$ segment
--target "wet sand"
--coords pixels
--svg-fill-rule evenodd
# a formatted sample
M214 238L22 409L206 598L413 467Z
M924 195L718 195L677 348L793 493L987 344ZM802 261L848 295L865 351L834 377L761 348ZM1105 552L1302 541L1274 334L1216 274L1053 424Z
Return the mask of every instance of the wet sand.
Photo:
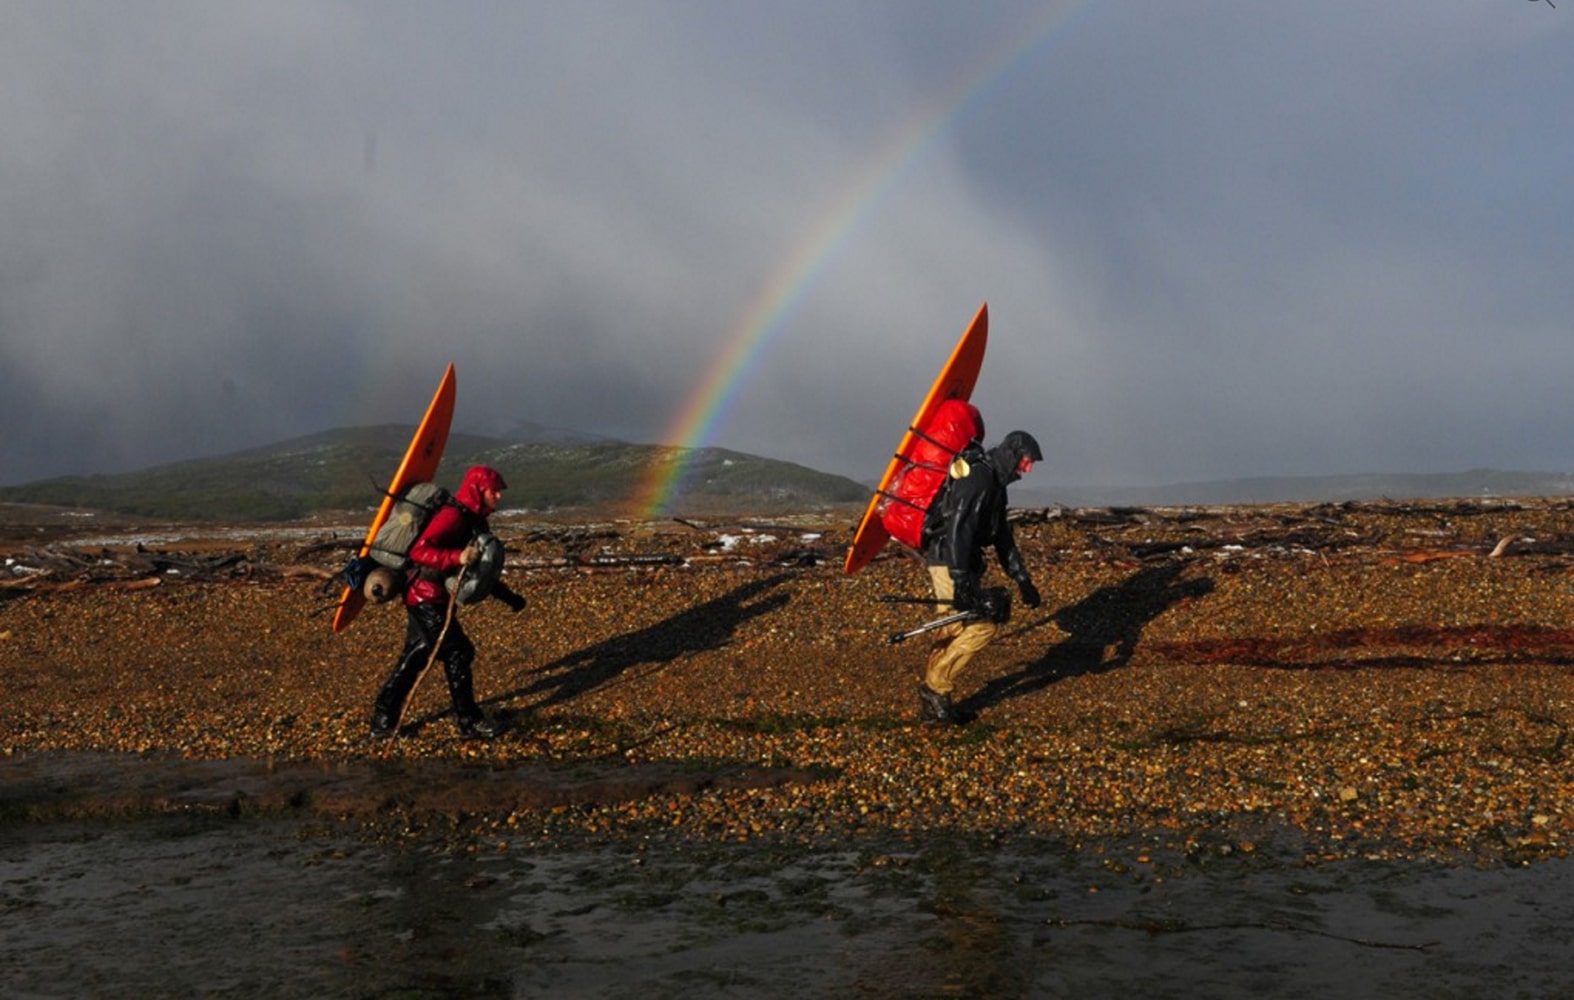
M109 532L14 523L0 540L15 585L0 590L0 648L8 667L0 740L0 906L14 915L1 982L9 995L45 995L63 980L87 995L159 995L146 959L157 954L175 995L251 991L269 969L278 995L530 995L549 988L605 995L674 995L684 982L712 995L1072 995L1120 985L1156 995L1316 995L1378 983L1375 995L1553 994L1564 981L1553 944L1568 918L1568 766L1574 516L1558 501L1026 513L1017 528L1046 604L1018 614L963 680L974 725L943 731L917 723L914 692L923 639L892 646L887 637L926 619L924 607L881 603L880 595L922 593L921 567L890 557L849 579L839 572L851 513L653 525L498 518L525 614L490 604L466 610L481 697L510 727L491 744L458 739L438 675L419 689L406 735L380 744L364 735L371 699L403 635L398 609L374 606L345 634L328 632L321 584L357 536L352 523L266 528L115 525ZM230 979L199 958L250 925L265 927L254 962L230 958ZM50 545L91 556L102 569L38 577ZM150 577L148 555L240 553L239 561L181 559ZM318 918L271 924L250 906Z

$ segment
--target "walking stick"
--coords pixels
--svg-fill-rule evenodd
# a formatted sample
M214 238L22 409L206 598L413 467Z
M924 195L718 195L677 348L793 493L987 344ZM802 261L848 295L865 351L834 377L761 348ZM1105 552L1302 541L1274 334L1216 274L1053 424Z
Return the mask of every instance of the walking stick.
M404 715L413 700L422 680L436 660L450 626L453 620L459 587L463 582L467 566L461 565L459 573L456 578L454 593L450 594L443 624L426 663L418 674L402 704L394 725L395 736L399 733Z
M979 606L967 611L958 611L907 631L892 634L889 639L891 644L897 644L910 638L956 623L988 618L1000 626L1010 619L1010 594L1003 588L995 587L984 590ZM892 595L884 595L879 599L887 603L921 603L955 607L955 602L933 598L917 598Z
M898 644L909 638L942 628L953 623L973 620L983 616L973 610L956 613L940 618L904 632L898 632L891 635L888 641L892 644Z

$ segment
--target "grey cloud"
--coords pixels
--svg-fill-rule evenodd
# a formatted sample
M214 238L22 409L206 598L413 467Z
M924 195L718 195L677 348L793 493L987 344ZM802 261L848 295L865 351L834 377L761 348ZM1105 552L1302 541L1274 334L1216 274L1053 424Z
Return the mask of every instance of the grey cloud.
M147 5L136 18L101 3L21 4L0 43L0 213L0 414L9 432L0 481L127 468L238 448L345 424L410 420L448 359L460 367L460 426L499 427L523 419L642 440L660 438L758 301L805 247L825 250L711 441L866 479L878 473L933 371L980 302L990 301L994 334L978 397L994 433L1026 426L1046 441L1045 482L1133 484L1259 474L1574 467L1563 433L1571 223L1567 13L1527 3L1333 3L1284 8L1251 2L1067 3L1053 32L899 164L880 153L1044 12L1038 4L872 3L623 3Z

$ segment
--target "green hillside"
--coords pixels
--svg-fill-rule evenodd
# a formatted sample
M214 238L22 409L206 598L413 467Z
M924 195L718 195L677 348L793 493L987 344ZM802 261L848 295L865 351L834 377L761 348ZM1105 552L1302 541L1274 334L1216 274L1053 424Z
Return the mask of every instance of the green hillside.
M406 426L385 425L327 432L228 455L169 464L126 474L62 477L0 489L0 502L45 504L180 520L296 520L317 511L360 509L377 505L381 487L394 472L414 429ZM488 464L500 470L510 485L506 506L542 510L578 507L625 508L634 502L646 482L678 461L688 460L677 505L747 511L861 502L868 490L854 481L793 464L715 448L685 449L607 441L579 444L518 443L457 433L451 436L437 480L452 487L471 464Z

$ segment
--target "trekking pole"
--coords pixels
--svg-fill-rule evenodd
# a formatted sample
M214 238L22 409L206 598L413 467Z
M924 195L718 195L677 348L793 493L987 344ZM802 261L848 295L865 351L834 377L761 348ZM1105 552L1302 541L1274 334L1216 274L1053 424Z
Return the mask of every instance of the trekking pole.
M456 578L454 592L449 597L443 624L426 663L416 677L395 721L394 726L395 736L399 733L403 718L422 681L437 658L453 619L458 590L463 581L467 566L462 565Z
M890 644L898 644L909 638L942 628L948 625L960 622L973 620L982 616L978 613L973 611L964 611L945 616L904 632L893 633L889 639Z

